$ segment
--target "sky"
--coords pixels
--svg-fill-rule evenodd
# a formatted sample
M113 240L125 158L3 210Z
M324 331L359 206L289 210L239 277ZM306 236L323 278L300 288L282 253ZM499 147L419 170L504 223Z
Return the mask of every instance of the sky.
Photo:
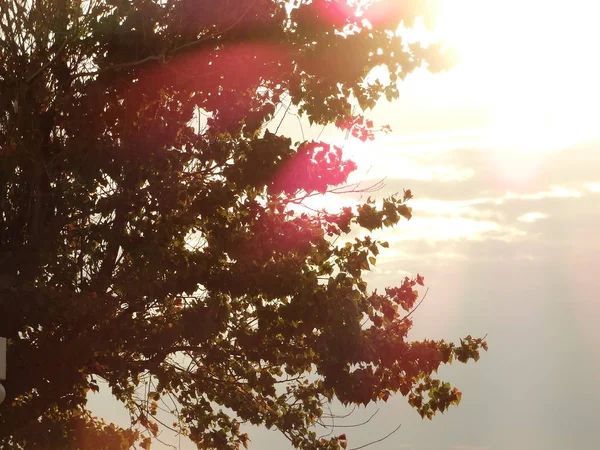
M600 264L600 94L600 64L594 56L600 33L596 23L600 7L589 1L481 0L448 0L437 32L456 46L462 61L449 73L432 75L420 70L402 83L400 100L378 106L369 114L379 126L389 124L394 132L369 143L344 142L345 151L360 167L350 180L367 185L385 178L384 187L371 196L381 198L408 187L413 191L413 219L378 235L390 242L390 248L379 256L376 268L366 276L370 289L397 284L406 274L423 273L429 292L415 315L411 339L438 338L457 341L465 335L488 336L489 350L477 363L444 366L439 375L463 391L462 403L430 421L422 420L400 395L389 400L365 426L337 429L348 434L351 448L376 440L401 425L395 434L368 449L451 450L593 450L600 446L600 428L595 424L600 415L600 309L598 271ZM250 449L288 450L287 441L277 433L252 428ZM333 207L357 201L358 197L316 199L314 205ZM344 423L358 423L369 418L378 408L357 409ZM110 403L92 400L91 407L110 412ZM303 129L307 139L316 138L320 129ZM164 434L163 439L177 446L178 440ZM182 442L181 450L194 448Z

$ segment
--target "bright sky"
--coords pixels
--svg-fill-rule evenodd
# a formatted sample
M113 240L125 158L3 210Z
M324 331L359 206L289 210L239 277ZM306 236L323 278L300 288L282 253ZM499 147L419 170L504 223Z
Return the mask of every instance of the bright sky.
M463 60L450 74L414 74L403 83L399 102L379 105L372 116L380 125L389 124L395 132L365 145L348 141L346 151L360 164L354 180L366 183L387 177L385 188L374 195L378 198L409 187L414 192L414 218L384 235L392 247L378 258L378 268L369 274L370 288L395 284L406 273L423 273L430 289L427 298L415 316L414 337L457 339L467 334L488 335L490 350L477 364L452 366L441 373L464 392L462 404L430 422L421 420L401 396L390 401L368 425L338 431L348 433L353 448L381 437L402 423L398 433L369 449L452 450L595 450L600 442L600 394L596 387L600 381L600 305L597 276L600 263L600 96L600 62L596 57L600 34L600 3L587 0L556 1L526 0L447 0L438 31L456 46ZM252 433L252 449L280 450L288 448L284 439L275 433L259 430ZM376 409L356 412L349 421L360 422ZM181 449L193 448L184 442Z
M575 0L568 2L533 0L450 0L445 3L444 17L439 25L439 32L447 37L457 48L463 58L463 65L451 75L453 85L466 95L462 102L473 103L482 101L490 108L492 135L499 144L512 145L524 150L532 150L563 146L564 144L599 132L596 114L600 91L597 86L600 70L597 58L593 57L600 34L596 20L600 11L600 6L586 0Z
M600 62L595 56L600 38L600 4L588 1L482 0L448 0L437 31L456 46L463 61L448 74L416 73L403 83L400 101L376 107L374 121L391 126L395 133L366 144L349 141L344 147L360 166L352 181L363 181L363 186L387 176L386 187L375 196L383 196L410 187L415 195L413 220L384 235L392 248L378 258L378 267L369 277L372 288L392 285L407 272L424 274L430 289L427 298L416 315L413 337L456 339L467 334L487 335L491 350L474 366L451 366L441 373L465 392L460 406L429 422L423 421L399 398L393 400L365 427L338 430L348 432L352 446L363 445L403 424L399 432L370 449L451 450L591 450L599 447L600 433L594 418L600 417L600 394L594 388L600 381L598 270L600 263L600 117ZM252 448L288 448L275 434L259 432ZM364 421L376 408L356 413L348 423Z

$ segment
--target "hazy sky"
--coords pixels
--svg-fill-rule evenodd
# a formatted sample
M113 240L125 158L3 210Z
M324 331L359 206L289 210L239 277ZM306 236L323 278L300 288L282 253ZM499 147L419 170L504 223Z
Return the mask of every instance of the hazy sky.
M454 450L590 450L600 448L600 351L600 302L599 298L600 234L600 87L600 68L593 55L600 36L594 1L449 1L441 29L460 49L464 61L449 74L415 74L402 85L400 101L378 106L371 116L381 125L389 124L395 132L366 145L350 141L344 148L360 165L353 179L365 183L387 177L384 188L374 195L379 198L408 187L414 192L413 219L384 234L392 246L378 258L377 269L367 276L371 288L397 284L406 273L422 273L430 292L416 314L412 338L443 338L454 341L465 335L488 336L490 349L477 364L456 364L443 369L440 375L463 391L463 403L431 421L422 421L401 396L391 399L368 424L358 428L336 430L349 434L349 449L376 439L403 424L393 436L369 449ZM288 449L287 441L276 433L258 429L251 432L251 449ZM345 423L361 422L377 409L373 407L356 411ZM107 402L93 400L98 412L111 410ZM304 130L309 140L321 130ZM334 207L339 199L324 201ZM177 445L165 432L163 439ZM181 449L194 448L183 441Z

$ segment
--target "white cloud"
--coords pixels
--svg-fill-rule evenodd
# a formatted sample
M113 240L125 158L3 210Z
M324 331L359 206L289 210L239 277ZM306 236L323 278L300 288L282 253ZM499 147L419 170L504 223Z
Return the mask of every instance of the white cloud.
M489 202L489 199L474 199L455 201L449 201L426 199L415 199L410 202L411 206L417 215L420 212L425 212L436 215L446 215L455 216L467 214L477 215L476 210L472 207L475 205L480 205Z
M507 193L500 199L497 202L501 203L505 200L517 199L530 200L538 200L548 198L578 198L582 196L581 192L575 189L568 188L559 186L551 186L549 190L542 191L532 194L518 194L510 192Z
M401 231L395 235L395 240L402 241L423 239L431 242L463 239L476 241L490 239L496 239L511 242L520 237L526 233L514 227L503 226L497 222L481 220L476 220L463 217L425 217L413 216L410 222L401 227Z
M468 168L458 167L452 164L441 164L433 158L424 156L417 158L413 155L408 155L393 148L378 148L374 145L367 144L367 148L356 148L350 147L347 153L349 159L355 161L360 169L350 175L349 182L358 182L365 179L365 177L378 180L388 178L407 180L418 180L442 182L451 182L467 180L475 175L475 170ZM375 159L372 155L377 155Z
M543 219L548 217L546 214L538 212L529 212L527 213L522 215L517 218L518 221L526 223L532 223L540 219Z
M595 193L600 193L600 183L593 183L586 185L587 189Z

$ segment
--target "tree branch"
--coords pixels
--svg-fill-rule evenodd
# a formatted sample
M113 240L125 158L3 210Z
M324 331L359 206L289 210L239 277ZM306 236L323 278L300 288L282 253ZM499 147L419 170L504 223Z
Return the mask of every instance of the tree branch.
M50 66L56 61L63 51L66 46L67 40L68 39L65 39L62 44L61 46L52 58L43 65L32 75L26 80L26 84L30 84L33 81Z
M142 65L149 62L158 61L167 62L167 53L166 51L161 54L149 56L140 60L107 66L103 69L90 72L83 72L75 75L74 78L97 75L112 70L117 70ZM234 28L247 14L256 3L258 1L255 0L232 24L223 30L216 32L179 46L173 49L169 53L169 57L172 57L179 53L183 50L188 48L192 48L201 43L211 39L219 37Z
M400 320L400 322L404 321L406 319L416 311L425 299L429 290L429 288L428 287L425 293L422 298L415 307Z
M385 436L379 439L363 445L349 449L350 450L357 450L362 449L377 443L381 442L389 437L395 433L401 427L401 423L392 431Z

